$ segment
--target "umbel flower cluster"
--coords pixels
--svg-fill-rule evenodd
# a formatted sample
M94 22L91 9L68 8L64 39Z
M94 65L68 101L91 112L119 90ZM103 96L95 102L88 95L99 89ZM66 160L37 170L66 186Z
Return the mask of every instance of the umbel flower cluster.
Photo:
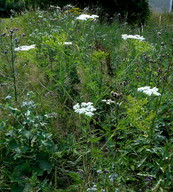
M16 51L27 51L31 49L33 49L37 46L35 45L28 45L30 46L24 45L26 46L21 46L14 49Z
M162 95L158 92L158 88L154 87L155 88L150 88L150 86L146 86L144 87L143 87L136 89L140 92L142 92L148 95L149 96L153 95L158 96Z
M80 14L82 15L80 15L75 19L80 20L87 20L90 19L95 20L100 16L94 15Z
M101 101L104 102L109 105L113 103L115 103L115 101L110 100L112 99L106 99L108 100L105 99Z
M146 39L142 36L138 35L132 35L122 34L122 38L125 40L130 39L136 39L142 41Z
M79 114L84 114L90 117L91 117L95 114L92 112L96 111L96 108L93 107L93 103L91 102L86 102L88 103L82 102L81 104L77 103L77 104L73 106L74 111Z

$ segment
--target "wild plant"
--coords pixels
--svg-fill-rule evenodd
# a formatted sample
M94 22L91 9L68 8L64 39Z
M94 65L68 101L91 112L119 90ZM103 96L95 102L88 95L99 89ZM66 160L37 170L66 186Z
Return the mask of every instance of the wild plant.
M1 110L8 118L6 121L4 116L2 116L1 123L1 133L0 131L1 139L1 164L4 168L6 175L5 175L7 182L11 182L11 187L13 191L18 190L40 190L37 185L39 181L38 177L43 177L45 172L50 173L52 169L53 165L50 160L51 154L55 151L55 146L52 135L50 132L48 125L49 118L54 118L50 115L38 114L36 110L37 106L33 99L33 93L29 92L17 109L12 103L10 97L5 99L5 104L1 104ZM46 183L45 179L42 183ZM13 162L12 166L10 162Z
M16 58L16 54L14 49L18 46L19 40L19 39L16 34L16 31L20 30L17 28L15 28L11 30L7 30L7 34L6 32L1 34L1 45L3 48L3 50L4 56L7 62L9 69L10 73L10 77L8 77L13 79L13 86L15 98L16 102L17 100L17 76L15 62ZM4 68L6 68L5 65Z
M12 94L6 94L1 100L0 114L2 118L0 125L0 154L1 168L0 187L5 191L17 190L22 191L75 191L79 192L90 191L108 192L117 191L172 191L172 172L173 168L171 163L173 154L172 143L173 106L172 95L172 48L171 32L158 25L157 32L155 27L144 26L142 30L130 27L125 24L121 25L116 22L110 25L98 23L85 15L88 19L84 21L75 19L82 14L72 8L72 11L62 11L29 13L21 17L19 22L23 23L19 31L26 31L25 44L34 46L31 51L24 51L25 47L13 44L14 48L19 48L15 53L15 66L18 84L17 97L18 102L14 102ZM4 75L8 73L8 65L3 64L7 55L3 53L2 63ZM4 41L10 38L10 31L0 38ZM31 94L23 94L28 90L35 90L35 96ZM4 76L1 82L9 80ZM1 46L6 45L1 42Z

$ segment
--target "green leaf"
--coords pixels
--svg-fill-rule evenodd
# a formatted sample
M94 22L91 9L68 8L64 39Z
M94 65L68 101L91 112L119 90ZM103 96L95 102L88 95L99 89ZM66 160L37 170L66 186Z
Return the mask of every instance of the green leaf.
M30 138L32 134L31 131L24 130L26 131L24 131L24 135L28 140Z
M23 179L30 173L31 169L30 164L28 163L23 163L23 164L16 166L15 167L13 171L10 176L11 177L11 181L21 183L19 184L23 183Z
M50 172L48 171L51 171L52 167L52 164L50 162L43 160L39 160L39 165L42 170Z
M93 143L95 143L99 141L100 139L101 141L101 137L91 137L93 138L89 138L88 140Z
M6 125L6 124L3 120L0 125L0 129L2 130L5 129Z
M13 192L22 192L24 189L24 187L20 185L17 184L13 186L12 191Z
M74 180L75 184L77 184L81 183L81 177L78 173L74 172L69 172L68 175Z
M147 158L148 157L144 157L140 162L138 165L138 168L144 163Z
M17 141L13 139L14 140L12 140L9 142L9 146L12 150L18 148L19 146L17 142L15 142Z
M151 190L153 192L157 192L159 189L160 185L163 180L161 178L157 183Z

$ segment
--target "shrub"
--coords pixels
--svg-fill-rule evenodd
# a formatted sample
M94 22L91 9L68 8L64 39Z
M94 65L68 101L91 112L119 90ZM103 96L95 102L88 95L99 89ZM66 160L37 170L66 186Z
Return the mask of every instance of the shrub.
M13 12L20 13L25 9L25 1L19 0L3 0L1 1L0 2L0 17L4 17L5 15L5 17L9 16L13 14Z

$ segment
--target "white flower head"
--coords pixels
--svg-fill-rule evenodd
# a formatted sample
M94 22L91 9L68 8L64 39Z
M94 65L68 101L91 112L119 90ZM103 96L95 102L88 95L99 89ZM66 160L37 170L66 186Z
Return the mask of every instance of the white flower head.
M73 106L74 111L79 114L84 114L90 117L91 117L95 114L92 112L96 111L96 108L93 107L93 103L91 102L87 102L89 103L82 102L81 104L77 103L77 104Z
M80 14L82 15L80 15L75 19L80 20L86 20L91 19L95 20L100 16L94 15Z
M85 112L85 116L86 115L90 117L91 117L95 114L92 112Z
M96 19L100 17L97 15L92 15L90 16L92 19Z
M76 109L75 112L80 114L84 114L88 111L84 108L78 108L80 109Z
M108 100L105 99L101 101L104 102L109 105L113 103L115 103L115 101L110 100L112 99L106 99Z
M21 46L14 49L16 51L27 51L31 49L33 49L37 46L35 45L28 45L30 46L24 45L26 46Z
M30 110L27 110L25 114L25 116L28 116L26 117L30 116L31 112Z
M6 100L10 100L12 97L13 96L9 95L5 97Z
M110 175L109 176L110 182L114 182L115 178L119 177L118 176L118 174L114 173Z
M72 42L64 42L64 45L72 45Z
M130 39L136 39L142 41L146 39L142 36L138 35L132 35L122 34L122 38L125 40Z
M35 107L35 105L34 101L30 100L32 101L23 101L22 103L22 107Z
M97 191L97 186L95 185L93 185L93 187L87 189L87 192L93 192Z
M62 45L72 45L74 43L70 42L60 42L57 44Z
M73 106L74 111L75 110L80 109L80 106L78 102L77 104Z
M150 86L146 86L144 87L143 87L136 89L140 92L142 92L149 96L153 95L158 96L162 95L158 92L158 88L154 87L155 88L150 88Z

